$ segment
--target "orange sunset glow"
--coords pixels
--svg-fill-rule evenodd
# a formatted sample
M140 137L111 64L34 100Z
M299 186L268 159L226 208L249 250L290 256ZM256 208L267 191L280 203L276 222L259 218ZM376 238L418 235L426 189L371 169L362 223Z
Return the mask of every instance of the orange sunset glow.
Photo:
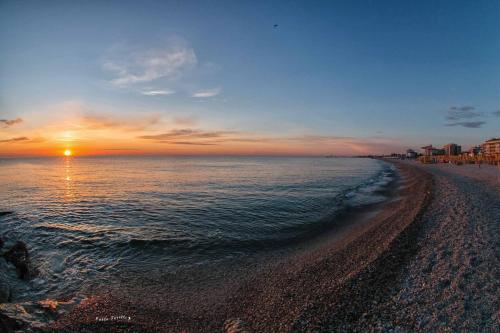
M194 116L182 116L163 114L156 112L131 113L118 116L116 110L107 110L101 113L96 112L99 106L90 106L80 101L68 101L41 108L48 111L43 116L29 113L23 114L11 125L0 128L0 132L4 138L1 143L0 156L60 156L60 144L73 147L62 150L64 156L71 156L76 149L79 156L106 155L321 155L333 153L343 155L366 154L374 151L389 152L399 143L392 139L373 136L359 137L328 135L313 135L303 130L294 130L287 133L241 130L222 124L217 125Z

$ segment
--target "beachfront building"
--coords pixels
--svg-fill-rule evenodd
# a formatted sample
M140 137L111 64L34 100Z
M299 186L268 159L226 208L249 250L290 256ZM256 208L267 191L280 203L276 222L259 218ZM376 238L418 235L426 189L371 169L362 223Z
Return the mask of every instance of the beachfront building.
M458 145L454 143L450 143L446 145L443 148L445 155L450 156L457 156L461 154L461 146Z
M437 149L431 145L422 147L424 154L418 159L423 163L454 163L458 165L465 163L488 163L500 166L500 138L493 138L488 140L481 145L472 147L469 151L461 151L461 147L453 143L448 144L443 147L443 149Z
M471 158L478 156L482 154L482 147L480 146L473 146L475 147L471 147L470 150L465 154L469 157L473 157Z
M417 152L416 152L412 149L408 149L406 152L406 158L408 158L413 159L417 157Z
M436 148L431 145L426 146L421 148L424 152L424 156L431 156L444 155L444 150Z
M500 138L493 138L491 139L486 141L482 146L482 151L484 155L494 157L500 157Z

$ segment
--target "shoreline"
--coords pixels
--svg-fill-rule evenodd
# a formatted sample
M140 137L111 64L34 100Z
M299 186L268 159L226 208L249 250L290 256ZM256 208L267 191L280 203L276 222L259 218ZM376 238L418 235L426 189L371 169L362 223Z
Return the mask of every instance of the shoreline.
M471 170L457 166L428 166L409 162L389 161L397 167L397 179L390 189L390 199L381 204L346 217L339 227L287 250L271 254L264 260L251 260L215 267L133 281L135 290L123 288L122 292L102 293L98 296L85 299L39 332L290 332L317 331L364 332L368 331L421 332L446 330L457 331L490 331L500 323L497 311L499 303L495 296L498 286L499 227L497 222L500 215L500 192L496 186L500 177L490 177L496 170L490 169L471 175Z
M305 249L262 267L251 268L252 272L242 271L248 276L243 276L240 271L235 273L237 281L230 280L224 291L202 296L207 305L190 306L187 301L174 296L175 301L167 301L168 293L159 292L159 296L149 300L141 300L134 304L139 297L98 297L90 300L77 307L73 312L59 319L52 327L64 331L84 330L90 327L94 329L142 331L224 331L223 325L228 319L231 326L231 318L236 318L234 322L254 331L278 331L301 330L299 322L312 323L312 319L305 319L311 312L312 307L328 294L340 292L341 287L346 285L351 277L357 275L372 264L385 252L394 250L389 248L415 219L427 200L430 184L423 172L405 165L398 165L399 181L393 184L395 193L391 200L382 204L382 208L373 213L367 212L358 215L356 223L350 223L334 239L330 238L333 232L329 232L322 240L316 239L310 244L305 244ZM108 318L127 315L134 319L130 321L115 321L95 322L97 308L101 316ZM315 288L317 292L304 292ZM408 196L413 191L419 195ZM420 181L412 180L415 176ZM201 297L194 295L194 300ZM204 297L216 299L211 301ZM331 267L333 261L336 267Z
M406 188L400 188L396 192L397 199L387 202L378 213L359 229L354 230L339 243L329 244L298 259L296 268L283 267L284 274L280 273L275 276L266 276L260 283L264 285L272 285L271 302L267 301L258 307L271 305L266 312L272 312L278 310L271 306L276 303L280 304L280 315L273 315L282 319L278 326L264 318L257 318L257 325L251 325L255 331L310 331L320 330L325 327L324 319L330 317L332 312L336 314L337 329L348 329L351 317L361 316L365 309L368 293L394 278L391 274L397 273L399 266L408 255L405 247L418 231L418 218L430 199L431 181L424 172L402 165L397 165L402 184L411 185ZM285 276L285 281L280 280Z

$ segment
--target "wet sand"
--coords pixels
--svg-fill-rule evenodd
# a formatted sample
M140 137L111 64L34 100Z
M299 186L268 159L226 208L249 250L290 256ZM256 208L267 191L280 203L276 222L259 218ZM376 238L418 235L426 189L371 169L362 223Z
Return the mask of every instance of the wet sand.
M195 284L206 277L205 273L176 276L175 280L185 281L185 287L170 283L168 276L163 276L165 288L158 288L159 281L145 281L125 294L115 293L89 299L58 320L51 328L64 332L237 332L370 331L419 332L440 331L495 331L499 326L498 307L498 228L500 213L500 192L496 182L485 176L472 178L465 169L446 169L460 166L437 166L396 162L401 179L393 200L383 205L376 213L357 216L357 221L344 231L341 238L326 235L312 246L288 254L279 260L270 260L265 263L255 262L213 271L215 278L196 289Z

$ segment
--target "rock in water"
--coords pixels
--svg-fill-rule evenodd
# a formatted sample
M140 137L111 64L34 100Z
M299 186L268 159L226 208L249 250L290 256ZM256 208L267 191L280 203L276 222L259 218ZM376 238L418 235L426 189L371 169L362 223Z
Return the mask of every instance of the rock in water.
M4 243L3 239L0 238L0 249L3 248Z
M8 215L14 213L11 211L0 211L0 216Z
M3 279L2 273L0 273L0 304L9 302L11 297L11 289L9 284L5 281Z
M21 241L17 241L11 249L4 253L4 258L15 266L17 270L18 276L22 279L29 279L32 274L30 267L29 256L27 248L25 244Z
M232 319L227 319L224 323L224 328L227 333L252 333L252 331L245 322L241 319L235 318L230 318Z
M41 307L37 307L37 303L8 303L4 304L0 304L0 332L41 332L44 326L45 326L51 322Z
M60 302L53 300L47 300L36 302L10 303L0 304L0 332L12 333L19 332L29 332L33 333L38 332L54 332L46 327L61 315L69 311L81 301L81 298L75 298L66 302Z
M9 302L11 297L11 290L10 286L8 282L7 269L8 269L7 265L8 265L6 261L2 258L0 258L0 304L3 303Z
M0 312L0 332L10 333L13 332L19 331L21 328L15 320L8 317Z

